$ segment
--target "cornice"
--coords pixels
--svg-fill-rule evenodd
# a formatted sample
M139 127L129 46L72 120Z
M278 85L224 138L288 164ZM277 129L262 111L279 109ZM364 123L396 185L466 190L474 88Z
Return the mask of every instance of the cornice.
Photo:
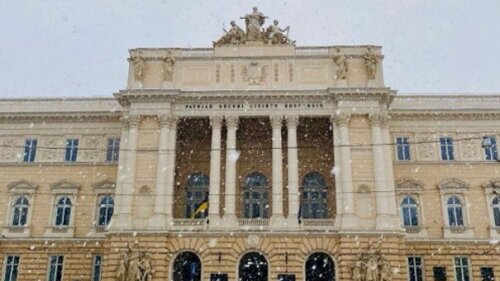
M466 121L477 120L500 120L500 110L495 111L491 110L452 110L442 109L438 111L435 110L431 111L390 111L389 115L391 116L391 121L410 120L441 120L458 121L462 120Z
M45 121L62 121L83 122L95 120L104 120L119 121L120 117L122 116L122 112L89 112L81 111L79 112L28 112L6 113L0 113L0 121L9 122L13 121L20 122L26 122L39 121L41 118Z

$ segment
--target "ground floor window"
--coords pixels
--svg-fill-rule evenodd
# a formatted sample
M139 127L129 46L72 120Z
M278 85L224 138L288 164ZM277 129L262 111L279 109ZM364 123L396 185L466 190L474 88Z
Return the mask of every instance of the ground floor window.
M56 255L58 256L50 256L50 260L48 277L48 281L62 281L63 271L64 256L60 255Z
M238 281L268 281L268 265L267 261L263 255L257 252L251 252L244 255L241 259L239 265L239 270L238 274L239 278Z
M305 266L306 281L335 281L335 268L333 260L328 254L324 253L312 253L307 260Z
M91 281L99 281L101 280L102 264L102 256L98 255L97 255L93 257L92 277Z
M4 271L4 281L17 281L19 262L19 256L7 256Z
M183 252L178 255L175 260L173 264L173 281L201 281L201 262L198 256L191 252Z
M455 271L455 275L456 281L470 281L469 264L468 258L466 257L455 257L454 261Z
M494 276L494 272L492 267L481 267L480 271L481 273L481 280L484 281L493 281L495 280Z
M422 261L421 257L417 257L413 256L412 257L408 257L408 265L409 281L421 281L423 280L422 267Z

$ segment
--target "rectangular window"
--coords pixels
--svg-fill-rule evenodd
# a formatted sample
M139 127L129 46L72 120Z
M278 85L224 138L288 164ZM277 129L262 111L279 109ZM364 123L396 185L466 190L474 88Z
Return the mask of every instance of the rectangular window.
M23 162L34 162L36 154L37 140L38 139L26 139L25 142L23 158Z
M397 139L396 137L397 149L397 156L400 161L410 160L410 155L409 138L407 137L398 137Z
M493 161L497 160L497 155L496 138L493 136L487 136L483 137L483 144L485 156L485 160Z
M92 274L92 281L100 281L101 279L102 260L102 256L101 256L98 255L93 257Z
M79 140L77 139L67 139L66 146L65 161L68 162L76 162L78 152L78 148Z
M434 281L446 281L447 279L446 268L444 267L438 266L440 267L433 267L433 271Z
M470 281L469 266L468 258L466 257L455 257L454 259L455 273L456 281Z
M50 256L50 263L49 268L48 281L62 281L63 270L64 256L60 255L56 255L54 256Z
M481 276L481 280L484 281L494 281L494 275L493 268L491 267L481 267L480 270Z
M19 262L19 256L7 256L6 259L5 267L4 272L4 281L17 281Z
M409 277L409 281L423 281L422 266L422 261L421 257L416 257L412 256L414 257L408 257L408 263Z
M107 148L107 152L106 161L109 162L114 162L118 161L119 157L120 141L120 139L110 138L109 140L108 138Z
M441 160L445 160L447 161L454 160L453 140L452 139L451 137L441 137L440 140L441 156Z

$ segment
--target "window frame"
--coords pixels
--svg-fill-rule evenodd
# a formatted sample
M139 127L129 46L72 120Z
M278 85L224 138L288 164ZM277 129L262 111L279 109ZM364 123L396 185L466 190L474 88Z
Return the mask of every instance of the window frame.
M493 179L483 184L484 190L485 188L485 193L486 205L488 209L489 221L489 226L490 238L495 239L500 239L500 225L496 225L495 220L495 215L493 207L493 200L498 197L500 197L500 180L499 178Z
M440 138L439 136L440 154L440 160L445 161L454 161L456 160L455 153L455 149L453 139L451 136L441 136ZM445 141L443 144L443 140ZM446 157L442 156L446 155ZM442 149L444 148L445 150Z
M425 274L424 259L420 256L410 255L412 256L407 256L408 277L408 279L410 281L414 280L414 281L424 281L425 279ZM417 276L414 276L415 279L412 279L412 274L415 274L418 269L420 269L420 273L421 279L419 280L418 277L418 273ZM410 264L410 259L414 259L414 263L413 267L415 268L412 272L412 267ZM417 259L421 260L420 261L420 265L417 265L416 260Z
M483 136L482 140L489 138L490 139L492 144L491 147L486 148L485 146L483 149L483 160L486 161L497 161L498 157L498 150L497 146L496 137L495 135L487 135ZM487 159L489 155L491 159Z
M455 281L472 281L471 267L470 258L467 256L455 256L452 261L453 267L454 277ZM458 277L457 272L457 265L456 263L457 259L460 259L460 265L458 265L462 272L461 275L462 275L462 279L459 280ZM464 279L463 276L464 276L464 272L463 269L466 268L467 270L468 279ZM465 268L462 263L464 259L467 261L467 264Z
M396 136L395 139L396 145L395 154L397 161L403 161L403 162L412 160L411 154L410 137L408 136ZM403 158L402 160L399 156L400 148L402 148L402 154ZM400 143L399 140L403 139L407 141L405 142Z
M91 281L101 281L102 277L102 271L103 267L102 265L104 256L100 254L96 254L92 256L92 264ZM100 268L99 269L99 274L100 275L96 276L96 267ZM98 257L100 260L98 265L96 261Z
M271 206L270 197L271 190L269 184L268 179L263 172L250 172L244 179L244 184L242 193L243 209L243 219L269 219L271 215L271 210L269 207ZM258 176L265 180L265 185L259 186L253 186L249 181L251 176ZM255 211L254 209L255 205L258 205L259 211L260 216L254 217ZM258 198L253 198L255 194L258 194ZM246 213L248 208L248 214Z
M420 211L419 212L420 207L419 200L418 202L418 197L416 198L411 194L404 194L401 196L400 205L400 210L401 215L402 225L404 228L413 227L417 227L421 226ZM406 225L405 222L405 211L404 213L405 208L414 208L416 218L417 222L416 224L412 224ZM404 202L407 198L411 199L414 203L406 203ZM410 212L409 220L410 218L410 224L411 222L412 217Z
M303 175L300 190L300 215L301 219L329 219L330 217L328 206L328 187L326 183L326 178L320 173L316 171L311 171ZM319 179L323 182L323 186L319 185L311 185L307 186L306 179L309 176L320 176L316 178ZM314 204L318 205L318 211L323 207L319 217L314 217ZM313 193L318 193L317 199L312 197ZM309 208L304 208L306 203ZM305 194L307 194L307 199L305 195Z
M47 278L47 281L62 281L64 278L64 265L65 259L63 254L52 254L48 256ZM53 257L62 258L62 263L59 263L59 260L57 260L54 266L56 267L56 271L54 279L51 279L51 272L53 264L52 263L52 259ZM57 278L58 265L59 266L61 267L60 279Z
M189 175L186 181L186 189L185 212L185 218L190 219L194 213L199 207L203 202L207 201L208 205L208 200L210 184L210 178L206 173L202 172L194 172ZM208 208L204 213L198 213L195 217L195 219L205 219L208 215ZM205 182L200 185L196 184L192 178L192 177L199 177ZM204 198L199 198L189 197L189 194L198 193L196 192L200 192Z
M12 196L12 202L10 205L11 213L10 211L9 222L9 226L14 227L26 227L29 225L31 209L30 198L30 196L25 194L17 194ZM14 220L16 213L17 208L16 207L17 203L15 202L22 198L26 199L27 203L23 208L27 208L26 213L25 223L21 225L19 224L14 224Z
M77 162L78 160L78 154L80 142L79 143L79 138L67 138L66 141L64 158L64 162L68 163ZM75 144L76 141L76 146Z
M2 277L2 281L17 281L19 276L19 269L21 258L20 260L20 255L12 254L6 254L4 260L4 264L1 279ZM12 275L13 270L11 268L9 278L7 278L7 270L10 266L14 267L16 272L16 276L13 280ZM17 257L17 262L9 263L9 258L13 257L14 261Z
M104 228L108 226L111 221L114 214L115 208L115 199L113 194L101 194L97 196L97 200L96 221L96 226L100 228ZM100 224L101 213L102 203L100 202L107 198L111 198L113 201L111 205L109 202L106 203L105 208L108 209L112 206L112 209L110 217L105 221L108 222L104 224Z
M38 142L38 139L34 137L28 137L30 138L25 138L24 142L23 151L22 162L27 163L31 163L35 162L36 158L36 154ZM29 140L29 145L28 143Z
M439 183L438 186L441 196L442 212L444 234L444 238L474 238L473 226L471 225L470 214L468 209L469 201L468 189L470 188L469 184L457 178L447 178ZM456 196L460 201L462 205L462 211L463 225L456 226L450 225L448 215L448 200L450 196Z
M464 215L464 206L465 208L463 201L458 195L454 194L451 194L447 196L446 201L446 208L447 212L446 213L448 225L450 227L463 227L466 225ZM451 199L458 201L459 202L450 202ZM450 217L450 210L452 210L452 213L453 217ZM460 213L461 218L459 218L459 214L458 209ZM455 224L452 224L452 221L455 221Z
M66 228L71 227L73 226L74 208L75 204L72 195L62 194L57 196L55 202L54 211L53 226L56 228ZM63 211L63 213L62 224L58 225L57 220L59 209L62 205ZM64 220L64 215L68 214L67 213L66 209L68 209L69 207L69 212L68 225L64 224L65 218ZM60 203L59 202L64 198L68 198L66 199L70 200L70 204L65 203L60 205Z
M118 137L110 137L107 139L106 148L106 162L109 163L117 163L119 160L120 149L121 139Z

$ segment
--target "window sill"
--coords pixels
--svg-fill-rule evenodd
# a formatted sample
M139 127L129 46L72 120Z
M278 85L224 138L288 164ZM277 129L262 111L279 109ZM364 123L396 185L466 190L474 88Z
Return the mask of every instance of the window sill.
M466 225L464 226L447 226L443 227L444 233L444 237L447 238L473 238L474 236L473 227L471 226Z
M324 219L306 219L302 218L301 221L300 228L303 230L335 230L335 220L326 218Z
M73 237L74 235L74 227L72 226L48 226L46 230L45 236L52 237Z
M500 226L490 226L489 228L490 234L490 238L495 239L500 239Z
M25 237L30 237L31 231L31 227L27 225L25 226L4 226L2 230L2 235L6 237L14 237L14 238L18 237L27 238Z

